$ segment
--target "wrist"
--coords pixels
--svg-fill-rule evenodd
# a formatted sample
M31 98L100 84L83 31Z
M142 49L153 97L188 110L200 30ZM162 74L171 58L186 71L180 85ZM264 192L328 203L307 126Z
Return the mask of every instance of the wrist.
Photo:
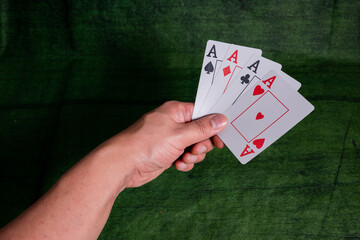
M84 158L91 158L88 160L95 162L94 167L101 171L104 179L107 184L107 188L112 188L113 193L116 197L119 193L125 189L127 185L131 180L136 170L135 167L131 152L124 136L117 136L113 137L116 139L110 139L96 148L87 156Z

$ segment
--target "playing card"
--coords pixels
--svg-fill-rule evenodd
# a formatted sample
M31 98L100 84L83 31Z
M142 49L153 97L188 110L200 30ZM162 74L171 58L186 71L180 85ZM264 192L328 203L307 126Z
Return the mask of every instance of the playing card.
M241 95L250 84L256 83L271 70L280 71L282 66L278 63L272 61L263 57L257 55L253 55L247 63L244 68L233 80L229 86L226 92L222 94L218 100L209 111L209 113L222 113L232 105Z
M222 62L224 57L228 50L231 44L210 40L207 43L203 61L197 92L193 114L193 119L197 117L199 111L212 84L214 77Z
M301 83L300 83L296 80L284 72L283 71L279 71L278 73L280 77L282 77L294 90L299 91L297 90L301 87ZM247 87L246 87L242 93L243 94L249 89L255 85L257 84L257 83L260 79L256 78L258 79L254 79L255 81L250 82ZM274 68L273 70L275 70Z
M222 94L226 92L227 88L232 80L243 67L252 56L256 55L260 56L262 52L258 49L240 46L232 45L227 52L224 59L222 64L218 72L216 73L214 81L205 99L197 116L200 117L206 115L211 108L216 102Z
M217 134L238 159L243 164L245 164L255 157L293 127L311 112L315 108L305 98L294 89L275 71L270 71L265 77L249 90L237 101L223 113L228 117L229 122L223 131Z
M301 85L302 84L284 72L282 71L278 73L280 74L280 76L287 81L287 82L291 87L297 91L300 89Z

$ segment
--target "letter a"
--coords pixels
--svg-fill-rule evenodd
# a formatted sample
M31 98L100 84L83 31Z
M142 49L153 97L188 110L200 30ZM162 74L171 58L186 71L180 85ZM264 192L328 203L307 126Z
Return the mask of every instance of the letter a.
M231 61L232 61L232 60L234 57L234 61L233 61L236 65L237 64L237 60L238 50L237 50L226 60Z
M246 145L245 149L243 151L240 156L241 157L245 156L249 154L254 153L254 151L248 146L250 145Z
M205 56L210 57L211 57L211 54L213 54L213 58L217 58L215 45L213 45L210 50L208 54Z
M252 71L255 73L258 73L256 72L260 62L260 60L257 60L256 62L249 66L248 67L249 70L251 70L251 68L255 68L256 69Z
M261 82L265 83L264 84L268 86L268 88L272 88L271 87L273 83L276 78L276 76L274 76L270 78ZM269 84L267 84L268 81Z

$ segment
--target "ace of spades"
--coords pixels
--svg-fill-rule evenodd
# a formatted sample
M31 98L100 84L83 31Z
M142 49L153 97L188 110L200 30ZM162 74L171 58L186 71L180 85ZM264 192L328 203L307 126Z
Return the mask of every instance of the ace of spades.
M228 49L231 45L226 43L209 40L207 44L204 56L203 61L197 93L195 101L195 106L193 112L192 119L197 118L199 113L200 109L204 102L207 94L214 80L214 77L218 70Z

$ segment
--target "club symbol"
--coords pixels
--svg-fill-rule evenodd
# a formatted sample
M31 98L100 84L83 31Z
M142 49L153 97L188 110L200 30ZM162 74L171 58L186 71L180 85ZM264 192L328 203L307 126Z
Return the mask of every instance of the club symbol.
M243 83L247 84L249 83L250 74L249 76L249 74L245 74L247 75L241 77L240 80L241 78L241 84L245 84Z

